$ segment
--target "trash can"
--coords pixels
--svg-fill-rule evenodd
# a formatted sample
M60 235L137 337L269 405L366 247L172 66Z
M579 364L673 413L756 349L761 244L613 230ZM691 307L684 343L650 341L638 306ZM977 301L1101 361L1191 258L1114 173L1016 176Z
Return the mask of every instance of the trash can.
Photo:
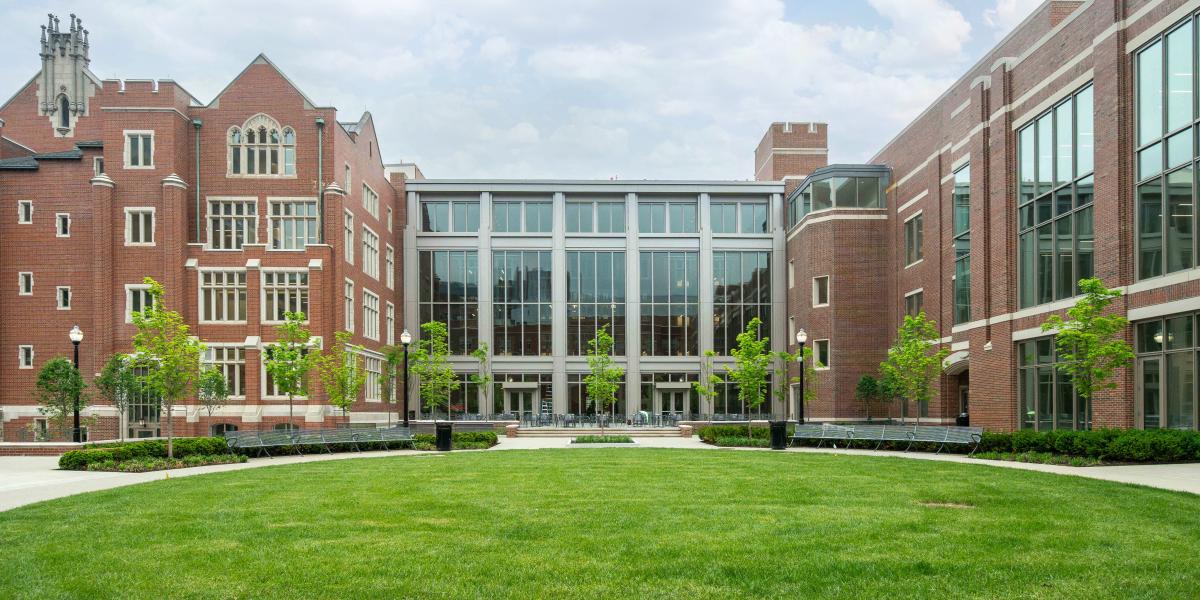
M965 412L958 414L956 421L956 425L964 427L969 426L969 414Z
M452 447L452 423L448 422L439 422L435 424L436 440L436 447L438 451L450 451Z
M770 429L771 449L776 450L784 450L787 445L787 421L772 421L769 423Z

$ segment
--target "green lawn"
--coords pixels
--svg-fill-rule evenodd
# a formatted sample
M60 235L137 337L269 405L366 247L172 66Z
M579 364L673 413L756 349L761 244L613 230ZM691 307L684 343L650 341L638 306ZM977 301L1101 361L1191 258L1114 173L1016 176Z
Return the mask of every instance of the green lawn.
M331 461L183 478L71 497L0 513L0 597L138 597L683 598L1110 597L1165 598L1195 597L1200 583L1200 497L1024 471L904 459L785 453L617 448L489 452Z

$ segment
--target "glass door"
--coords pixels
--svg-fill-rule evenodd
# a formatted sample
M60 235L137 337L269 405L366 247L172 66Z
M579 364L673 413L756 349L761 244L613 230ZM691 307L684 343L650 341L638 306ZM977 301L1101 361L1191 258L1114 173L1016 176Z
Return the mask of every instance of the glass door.
M680 417L691 415L693 411L691 404L691 397L688 390L662 390L660 393L660 403L659 410L660 414Z
M1161 425L1161 406L1162 402L1161 375L1161 362L1159 358L1140 359L1138 366L1139 396L1138 408L1141 415L1142 427L1146 429L1158 429Z
M505 412L527 417L535 413L538 409L536 401L536 390L530 389L513 389L505 391Z

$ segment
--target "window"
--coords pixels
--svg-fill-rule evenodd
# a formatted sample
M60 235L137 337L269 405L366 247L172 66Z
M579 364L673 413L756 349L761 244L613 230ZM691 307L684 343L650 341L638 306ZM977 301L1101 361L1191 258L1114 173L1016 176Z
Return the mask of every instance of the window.
M33 272L19 272L19 295L32 295L34 282L33 276Z
M955 254L955 270L953 286L954 292L954 325L971 321L971 285L970 264L971 228L970 217L971 193L970 165L965 165L954 173L954 189L952 197L953 207L953 246Z
M478 256L477 251L439 250L435 251L421 251L418 255L418 288L419 317L421 323L437 320L448 325L448 343L452 354L464 355L478 348ZM501 301L494 297L495 302Z
M566 204L566 232L571 233L625 233L625 204L623 199L601 200L577 200L571 199Z
M282 127L271 117L261 113L253 116L240 127L230 128L228 135L228 174L232 176L295 176L296 138L293 128Z
M549 356L552 350L551 275L551 253L547 251L493 251L493 317L494 321L493 348L494 355L531 356Z
M830 369L830 339L814 340L813 346L814 368L818 370Z
M552 205L550 201L534 200L498 200L493 203L493 231L499 233L548 233L552 231Z
M154 246L154 220L155 208L126 208L125 241L125 246Z
M266 361L271 357L276 345L273 344L264 346L260 356L260 371L263 383L262 392L263 397L274 399L286 399L286 394L283 393L275 383L272 376L267 370L265 366ZM307 373L302 376L302 383L301 390L306 393L310 389L309 384L311 380L311 373ZM275 425L275 430L288 429L289 423L280 423ZM308 355L308 348L301 348L301 355ZM302 398L306 396L297 396L294 398ZM291 428L295 428L295 425L290 425Z
M141 284L129 284L125 286L126 288L126 306L125 323L132 323L132 314L139 313L153 306L153 296L151 295L149 286Z
M33 202L30 200L20 200L18 203L18 224L31 224L33 215Z
M626 309L626 253L619 251L568 251L567 256L567 301L568 355L585 356L598 330L605 326L614 339L613 355L625 355Z
M1092 89L1090 84L1038 117L1017 133L1018 169L1018 305L1023 308L1074 296L1078 291L1078 281L1094 274L1093 194Z
M364 225L362 234L363 254L363 262L362 267L365 274L379 280L380 257L379 250L379 236L369 228Z
M59 286L56 289L57 309L62 310L70 310L72 297L71 287L67 286Z
M364 289L363 292L363 335L368 339L379 341L379 325L380 319L379 302L379 298L376 294Z
M98 176L105 173L104 166L104 160L102 156L93 157L93 172L94 176Z
M584 373L567 373L567 412L574 415L591 415L597 412L597 406L588 398L586 379L588 375ZM615 393L615 402L607 408L605 414L610 414L624 422L625 407L624 376L619 381Z
M143 169L153 168L153 131L125 131L124 168Z
M70 237L70 231L71 219L69 213L56 213L56 237Z
M363 206L367 211L370 214L377 219L379 216L379 196L371 187L364 183L363 186L363 199L362 197Z
M199 272L200 282L200 321L205 323L222 322L245 322L247 311L247 278L245 270L203 270Z
M393 231L393 211L392 207L387 207L387 217L386 221L388 233Z
M352 187L351 166L348 164L344 164L344 183L343 188L348 195Z
M878 177L828 177L813 182L801 189L789 199L788 215L790 228L806 215L812 212L837 208L855 208L876 209L885 208L884 195L881 189L882 180Z
M355 286L352 280L347 279L344 283L344 329L350 332L354 332L355 322L354 293Z
M794 260L789 260L788 267L788 288L790 289L794 288L795 282L795 265Z
M1058 358L1052 337L1017 342L1018 362L1018 380L1020 424L1021 428L1045 431L1056 429L1091 429L1091 408L1086 399L1077 395L1069 377L1057 368Z
M1147 429L1161 428L1195 430L1200 419L1195 378L1197 354L1200 349L1195 330L1197 314L1186 314L1136 323L1136 342L1137 364L1135 384L1137 395L1135 410L1138 425Z
M208 204L209 248L217 250L240 250L244 245L257 243L257 200L210 200Z
M19 351L19 368L24 369L32 369L34 360L34 350L32 345L21 345L18 347Z
M717 251L713 253L713 275L714 279L713 320L714 329L713 348L718 355L729 355L731 350L737 347L737 335L745 331L753 318L758 317L762 323L759 330L760 335L769 335L771 321L769 252ZM680 278L672 271L671 282ZM690 313L687 320L694 320Z
M364 400L368 402L377 402L381 401L382 361L378 356L370 355L363 353L363 367L365 376L363 386Z
M297 199L295 200L269 200L269 221L271 250L303 250L307 244L319 244L319 218L317 200Z
M395 252L393 247L390 244L386 245L385 263L386 275L385 279L387 289L395 289Z
M202 357L202 365L206 368L215 368L221 372L225 379L228 387L229 395L234 398L245 398L245 386L246 373L244 349L240 346L209 344Z
M685 200L660 202L656 201L642 202L638 205L639 232L643 234L686 233L694 233L698 232L697 221L697 206L695 200Z
M812 306L817 307L828 306L830 302L829 291L829 276L813 277L812 284Z
M916 317L923 312L923 289L910 292L905 295L905 315L909 316Z
M237 425L229 423L219 423L210 425L210 437L223 437L226 433L237 432L239 429Z
M479 200L451 199L453 200L422 200L421 205L421 231L426 232L442 232L473 233L479 231Z
M385 343L389 345L395 345L395 308L392 302L387 302L385 308Z
M264 323L280 323L284 321L286 312L296 312L308 314L309 291L308 287L309 279L307 271L296 271L264 270L262 274L263 318Z
M905 237L905 252L906 266L914 264L923 259L923 213L918 213L909 219L904 223Z
M344 213L344 240L345 258L348 263L354 264L354 216L348 211Z
M642 251L639 258L641 354L645 356L697 356L699 352L699 315L698 297L700 283L698 273L698 252ZM716 285L723 288L725 284L722 278Z
M713 234L763 234L768 232L768 204L764 201L752 201L714 200L710 206L711 222Z

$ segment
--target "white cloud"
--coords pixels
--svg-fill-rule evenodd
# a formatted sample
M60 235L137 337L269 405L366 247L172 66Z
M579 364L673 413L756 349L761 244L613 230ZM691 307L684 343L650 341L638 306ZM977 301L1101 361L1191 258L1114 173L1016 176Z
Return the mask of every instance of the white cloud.
M1002 38L1033 12L1036 8L1042 4L1042 0L996 0L995 7L984 10L983 17L984 22L994 30L996 39Z

